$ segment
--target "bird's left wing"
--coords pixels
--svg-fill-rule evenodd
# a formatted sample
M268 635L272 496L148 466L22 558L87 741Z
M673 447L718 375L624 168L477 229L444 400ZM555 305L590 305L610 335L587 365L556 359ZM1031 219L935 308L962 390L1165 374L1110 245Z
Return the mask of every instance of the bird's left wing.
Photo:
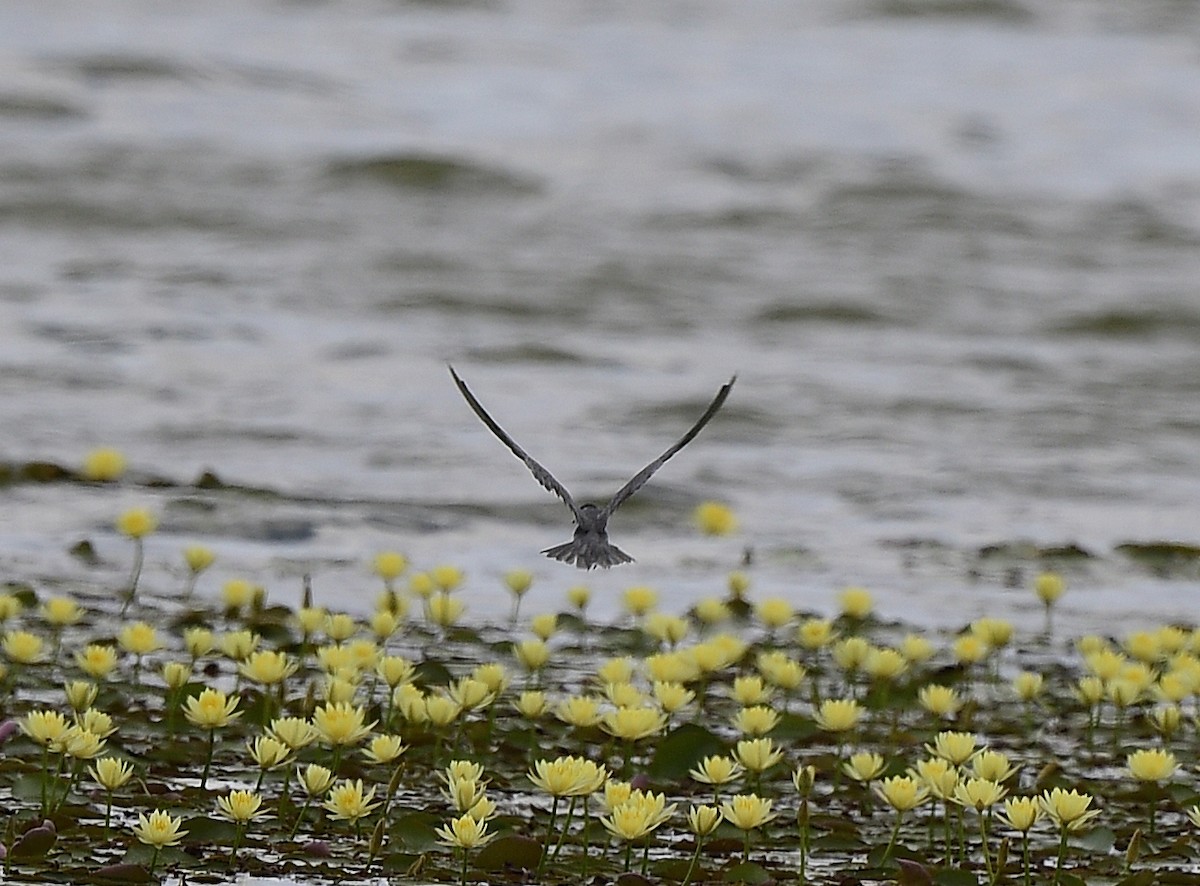
M736 380L736 374L719 391L702 416L687 432L683 437L660 456L640 471L619 490L614 495L604 508L604 517L609 516L626 500L645 484L659 468L694 438L722 406Z
M518 458L522 460L540 485L560 498L572 511L578 524L582 517L580 509L567 489L545 468L525 452L501 426L490 416L451 366L449 370L459 390L477 416Z

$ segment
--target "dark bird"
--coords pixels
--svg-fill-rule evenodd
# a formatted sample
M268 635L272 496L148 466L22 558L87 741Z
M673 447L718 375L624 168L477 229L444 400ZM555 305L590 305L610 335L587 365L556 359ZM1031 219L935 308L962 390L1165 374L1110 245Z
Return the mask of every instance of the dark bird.
M722 406L736 380L736 375L721 388L702 416L676 443L636 474L614 494L604 507L589 503L578 505L568 490L547 470L523 450L486 411L451 366L450 372L459 390L478 417L527 467L540 485L560 498L573 512L576 527L572 541L541 551L551 558L588 570L597 566L607 568L629 562L634 559L608 541L607 521L616 509L643 486L660 467L693 439Z

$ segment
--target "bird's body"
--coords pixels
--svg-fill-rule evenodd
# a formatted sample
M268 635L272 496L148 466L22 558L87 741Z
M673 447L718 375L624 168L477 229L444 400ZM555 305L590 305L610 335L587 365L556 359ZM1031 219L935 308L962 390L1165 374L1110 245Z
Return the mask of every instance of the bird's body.
M656 459L636 474L602 507L591 503L577 504L567 489L513 440L484 409L452 367L450 373L460 391L478 417L529 469L539 484L556 495L572 510L576 526L573 540L547 549L541 552L552 558L588 570L597 566L606 568L634 561L632 557L609 542L607 534L607 520L619 506L645 484L663 464L693 439L723 404L737 376L723 386L701 417L683 437Z

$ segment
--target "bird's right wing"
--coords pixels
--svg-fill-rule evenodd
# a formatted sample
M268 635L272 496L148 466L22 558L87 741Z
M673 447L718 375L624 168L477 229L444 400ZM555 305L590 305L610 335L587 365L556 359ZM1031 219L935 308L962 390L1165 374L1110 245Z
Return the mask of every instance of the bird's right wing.
M490 416L451 366L450 372L459 390L477 416L492 432L502 442L525 464L539 484L560 498L572 511L578 524L583 517L580 509L567 489L545 468L525 452L501 426Z
M605 517L609 516L626 500L642 487L659 468L693 439L722 406L737 378L735 374L718 392L704 413L690 429L673 445L660 456L640 471L632 478L613 496L604 509Z

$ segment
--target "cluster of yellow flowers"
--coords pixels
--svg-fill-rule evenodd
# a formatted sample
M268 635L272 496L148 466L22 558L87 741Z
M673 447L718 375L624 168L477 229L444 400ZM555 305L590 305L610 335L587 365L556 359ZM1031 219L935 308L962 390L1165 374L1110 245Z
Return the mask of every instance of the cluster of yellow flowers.
M510 831L512 818L549 814L537 864L539 875L582 841L585 858L596 832L630 852L674 828L695 838L690 880L706 840L719 832L739 835L749 858L752 834L794 820L802 867L808 851L809 803L860 811L881 803L891 823L890 857L906 816L979 817L978 853L990 874L1003 863L988 831L993 816L1022 839L1026 864L1043 820L1059 831L1058 864L1063 865L1067 834L1089 827L1099 814L1081 773L1061 772L1035 784L1025 776L1046 761L1030 737L998 732L987 747L985 725L1001 708L1036 732L1052 696L1084 708L1086 729L1139 738L1150 727L1163 746L1133 748L1122 758L1126 778L1157 790L1181 770L1167 743L1194 718L1200 687L1200 633L1175 627L1079 641L1079 679L1065 687L1059 675L1018 667L1014 626L1001 618L979 618L945 642L880 624L871 592L857 587L839 593L830 617L803 612L784 597L751 601L749 576L732 573L721 596L706 597L685 614L663 613L654 587L628 587L615 646L583 647L578 631L591 595L583 585L567 590L569 614L546 612L529 617L511 643L485 642L460 626L466 610L464 572L448 564L413 573L404 555L383 551L370 564L382 587L374 611L362 618L308 604L288 613L270 605L264 586L235 577L220 586L218 612L190 607L179 628L138 620L119 623L71 598L0 594L0 642L21 734L53 774L36 812L48 817L70 797L87 801L82 782L90 777L104 798L107 832L115 796L157 777L137 723L147 713L173 735L188 729L203 749L203 770L175 774L176 785L190 775L206 793L214 766L223 784L206 808L236 827L231 860L248 833L293 837L301 829L350 828L357 837L374 820L370 858L387 847L390 811L408 785L441 784L418 797L440 817L430 837L459 856L465 882L469 855ZM197 828L139 793L133 835L154 852L151 868ZM185 596L216 559L211 550L195 545L184 549ZM120 516L118 530L139 544L158 525L153 513L136 509ZM536 579L514 570L501 578L513 598L512 625ZM732 514L708 505L696 521L714 535L733 530ZM1065 588L1058 576L1042 575L1033 588L1049 612ZM972 845L948 838L943 853L949 864L968 864ZM660 750L691 730L704 736L697 750ZM660 754L686 764L650 778ZM96 482L115 480L111 464L94 468ZM508 760L508 772L485 771L482 761ZM133 716L110 703L133 696ZM1200 828L1200 805L1183 811ZM63 710L49 700L60 684ZM1069 708L1053 716L1069 724Z

